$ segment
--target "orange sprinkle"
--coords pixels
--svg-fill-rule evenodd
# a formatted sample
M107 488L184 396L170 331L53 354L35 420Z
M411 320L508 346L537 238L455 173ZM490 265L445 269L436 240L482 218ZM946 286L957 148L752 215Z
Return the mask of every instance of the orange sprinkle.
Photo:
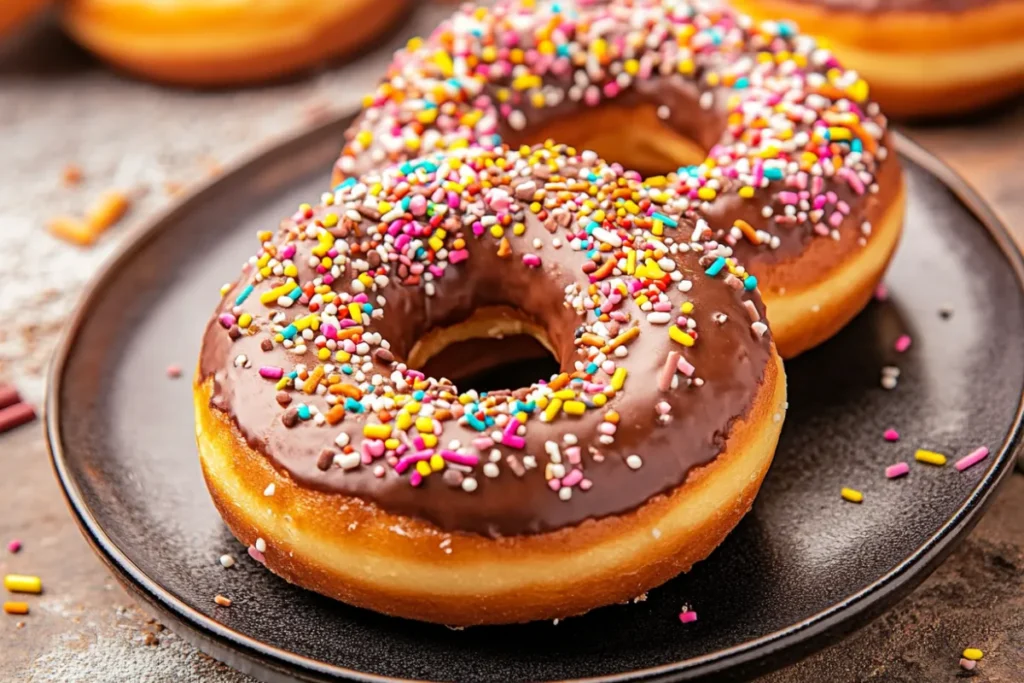
M214 601L217 605L224 607L230 607L232 604L232 600L220 594L215 596Z
M639 336L640 331L639 327L635 326L628 329L616 337L604 347L600 350L604 353L607 353L622 345L630 342Z
M82 170L77 164L69 163L64 168L62 172L62 180L65 185L70 186L75 186L81 183L84 176Z
M605 344L606 340L590 332L586 332L581 336L579 340L583 345L595 347L600 347Z
M99 234L118 222L130 207L130 200L124 193L117 191L109 191L104 193L86 214L86 222L90 228Z
M511 255L512 251L510 244L507 238L502 237L498 247L497 255L502 258L505 258Z
M3 603L3 609L6 614L25 615L29 613L29 605L24 602L13 602L9 601Z
M68 216L59 216L50 220L47 227L51 234L63 240L82 246L89 246L93 244L98 236L98 234L83 222L75 218Z
M363 326L356 325L343 329L337 333L337 339L342 340L348 339L362 334L364 330Z
M341 422L345 416L345 410L343 405L335 405L325 414L325 418L328 423L333 426Z
M329 393L336 395L342 395L359 400L362 396L362 394L358 387L350 384L334 384L329 389Z
M760 238L757 234L756 230L748 223L742 219L738 219L733 223L749 241L755 245L759 245L761 243Z
M570 378L567 373L561 373L551 381L548 386L554 391L556 391L568 385Z
M324 369L322 365L317 365L316 367L305 382L303 386L303 391L308 394L314 394L324 374Z

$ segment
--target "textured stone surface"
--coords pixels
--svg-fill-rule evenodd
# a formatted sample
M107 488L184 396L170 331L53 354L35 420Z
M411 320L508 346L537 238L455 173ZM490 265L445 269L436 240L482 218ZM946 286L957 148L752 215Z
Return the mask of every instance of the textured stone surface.
M352 106L383 69L389 48L401 42L397 35L357 65L327 70L290 83L238 92L202 93L157 88L111 74L77 50L45 23L0 52L0 284L0 380L16 382L29 399L42 398L43 372L62 322L84 282L131 231L173 201L167 184L195 185L276 137L288 135L319 115ZM0 478L0 543L20 537L25 547L17 556L0 549L0 571L43 575L46 592L32 602L31 616L0 618L0 679L37 681L205 681L233 683L250 680L205 657L149 619L115 583L71 522L50 470L39 423L0 436L0 458L6 474ZM967 675L956 665L962 648L976 645L987 652L974 680L1007 683L1024 680L1024 479L1017 475L1005 487L980 525L932 577L899 606L847 640L763 680L772 683L953 681ZM912 132L962 173L1008 218L1024 208L1020 188L1019 159L1024 150L1024 102L998 114ZM82 213L101 191L118 187L137 197L130 214L94 247L83 251L52 238L42 228L48 218L59 212ZM85 182L71 190L61 184L62 169L70 162L83 168ZM430 25L429 9L416 15L414 32ZM1011 221L1011 229L1024 238L1024 228Z

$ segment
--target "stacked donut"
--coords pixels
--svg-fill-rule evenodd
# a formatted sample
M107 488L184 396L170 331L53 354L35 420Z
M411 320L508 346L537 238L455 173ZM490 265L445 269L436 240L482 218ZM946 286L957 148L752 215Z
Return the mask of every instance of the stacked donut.
M828 39L838 56L871 81L875 96L891 115L908 117L942 115L966 112L1024 90L1024 4L1016 0L729 0L734 6L760 20L792 20L809 34Z
M656 0L537 3L520 0L485 9L465 6L426 40L409 43L348 133L332 190L264 234L238 282L227 288L205 335L195 386L198 439L205 478L220 512L253 557L291 582L380 612L452 625L504 623L568 616L639 595L709 555L749 508L771 461L785 410L785 381L780 359L824 341L862 308L881 275L901 232L903 185L885 124L864 83L813 42L777 24L761 25L712 3ZM528 334L549 350L561 370L501 391L482 392L420 369L456 341Z

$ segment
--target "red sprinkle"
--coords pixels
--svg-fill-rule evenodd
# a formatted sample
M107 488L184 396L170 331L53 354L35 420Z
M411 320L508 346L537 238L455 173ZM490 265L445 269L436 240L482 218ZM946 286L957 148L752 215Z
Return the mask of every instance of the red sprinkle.
M4 384L0 384L0 409L22 402L17 389L12 385Z
M5 408L0 409L0 434L32 421L36 418L35 409L30 404L24 403L17 403Z
M20 540L14 539L9 542L7 546L7 550L11 553L17 553L22 548L22 544Z

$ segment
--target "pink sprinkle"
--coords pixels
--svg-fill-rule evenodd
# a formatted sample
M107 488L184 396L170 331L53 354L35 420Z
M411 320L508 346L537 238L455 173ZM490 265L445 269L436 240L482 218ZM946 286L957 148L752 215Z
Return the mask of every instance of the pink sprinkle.
M905 352L911 345L911 336L903 334L897 339L895 343L895 350L900 353Z
M563 486L570 487L574 486L583 479L583 472L579 469L574 469L561 479L561 483Z
M178 365L169 365L166 370L167 377L174 379L175 378L179 378L182 374L182 368Z
M535 268L541 266L541 261L540 257L534 254L524 254L522 258L523 263L527 266Z
M955 469L961 472L976 464L987 457L989 453L989 449L985 446L981 446L966 456L958 460L954 465Z
M697 613L692 610L687 610L680 613L679 618L681 622L685 624L692 623L697 621Z
M259 369L260 376L269 379L277 380L283 376L283 369L279 367L264 366Z
M899 433L893 428L885 429L883 436L886 441L893 442L898 441L900 437Z
M967 671L971 671L975 669L977 665L977 661L967 659L965 658L961 658L959 663L960 667Z
M508 435L506 434L502 440L503 445L519 450L525 449L526 442L524 438L517 435Z
M421 485L423 480L423 477L418 470L413 470L410 476L410 483L413 487L417 487Z
M874 296L876 300L881 301L886 301L888 298L888 289L884 283L879 283L875 290Z
M18 553L22 546L21 540L14 539L9 542L7 546L7 550L11 553Z
M909 465L903 461L889 466L886 468L885 473L887 478L892 479L898 478L906 475L909 471Z
M264 554L257 550L255 546L250 545L248 548L248 553L250 557L261 564L265 564L265 559Z
M480 460L479 456L472 454L462 454L449 450L442 450L441 453L443 459L448 462L472 467L478 465Z

